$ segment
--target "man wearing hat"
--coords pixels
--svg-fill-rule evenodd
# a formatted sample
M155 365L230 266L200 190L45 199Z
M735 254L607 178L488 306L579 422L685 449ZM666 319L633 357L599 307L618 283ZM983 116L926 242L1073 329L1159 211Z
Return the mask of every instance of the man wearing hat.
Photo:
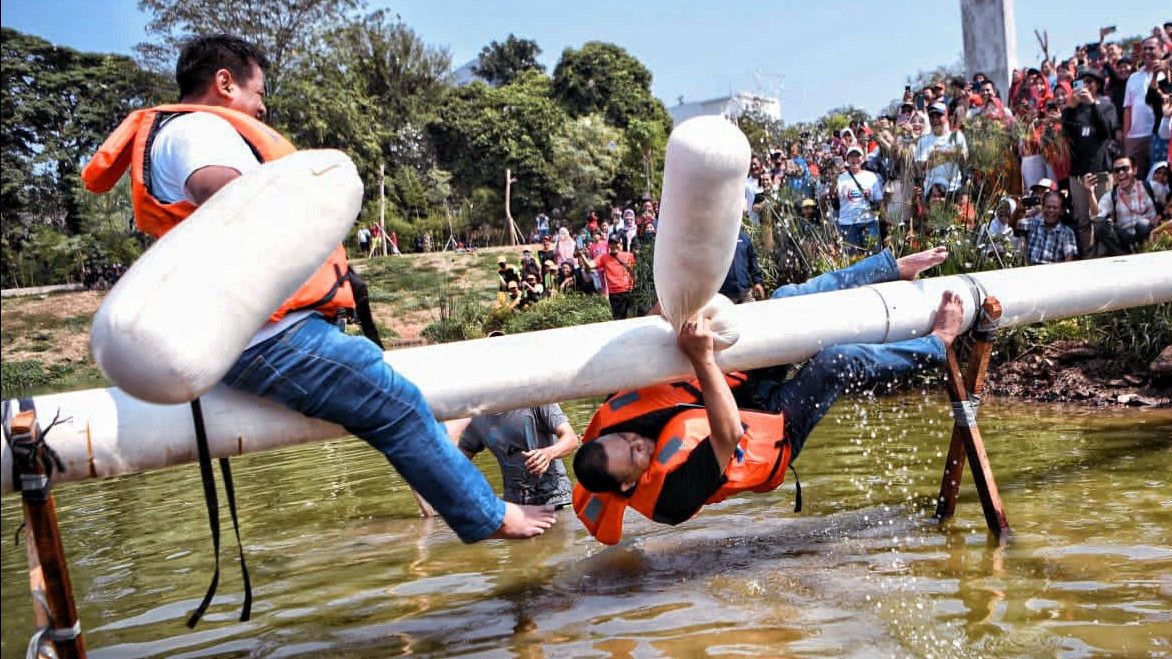
M917 142L914 155L917 166L924 174L923 190L928 191L934 184L940 184L949 192L955 192L963 183L961 165L968 155L967 141L962 133L951 130L947 113L947 107L942 103L935 103L928 107L929 122L932 133L923 135Z
M1093 199L1099 199L1110 187L1110 157L1109 148L1117 123L1113 104L1109 98L1102 95L1105 80L1097 70L1083 67L1074 86L1073 104L1062 110L1062 127L1070 149L1070 189L1079 250L1084 257L1089 253L1093 237L1093 220L1090 213L1087 188L1083 184L1084 176L1093 181Z
M853 144L846 150L846 169L837 179L836 184L837 193L840 204L837 226L848 253L859 253L863 251L877 252L881 246L879 219L875 211L883 197L883 183L875 173L862 169L864 154L862 148Z
M801 202L800 209L801 218L813 225L821 225L822 221L820 210L814 199L810 198L806 198Z
M508 263L506 257L502 256L498 260L498 275L500 279L500 291L507 291L509 283L514 283L519 285L520 279L519 274L513 266Z

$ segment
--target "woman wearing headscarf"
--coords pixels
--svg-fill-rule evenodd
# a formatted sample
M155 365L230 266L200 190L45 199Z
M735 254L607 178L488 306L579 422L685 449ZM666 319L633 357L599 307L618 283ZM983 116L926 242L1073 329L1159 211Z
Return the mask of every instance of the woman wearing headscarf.
M577 244L574 238L566 227L560 227L557 240L555 244L555 252L557 253L558 265L567 262L573 264L575 260L575 252L577 248Z

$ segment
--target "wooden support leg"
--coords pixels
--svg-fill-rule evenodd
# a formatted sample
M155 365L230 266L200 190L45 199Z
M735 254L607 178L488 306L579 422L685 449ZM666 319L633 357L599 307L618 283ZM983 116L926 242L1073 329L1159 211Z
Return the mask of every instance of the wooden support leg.
M60 533L57 522L55 501L49 489L43 443L39 442L39 429L33 411L25 411L16 415L11 425L14 462L18 465L25 517L30 540L34 544L37 564L30 563L30 585L34 586L38 578L43 585L43 596L48 609L48 625L44 636L53 643L58 657L67 658L84 657L86 653ZM18 454L28 459L16 459Z
M954 411L955 423L937 505L936 518L943 520L953 515L960 482L966 459L974 464L974 478L988 528L995 538L1001 539L1009 530L994 477L985 452L979 429L976 423L976 410L984 384L993 343L993 332L1001 315L1001 306L995 298L990 297L981 305L982 320L975 334L976 341L972 351L967 371L963 376L955 352L948 349L947 379L946 385Z

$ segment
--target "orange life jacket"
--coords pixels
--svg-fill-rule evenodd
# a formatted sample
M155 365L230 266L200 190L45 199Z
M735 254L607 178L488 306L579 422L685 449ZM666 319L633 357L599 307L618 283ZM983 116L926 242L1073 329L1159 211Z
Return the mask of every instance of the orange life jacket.
M649 519L654 519L654 511L667 475L686 462L693 449L710 436L710 428L697 380L664 384L620 393L610 398L595 414L582 437L583 442L632 427L654 415L670 416L658 434L654 457L648 469L642 474L630 496L614 493L594 493L575 483L573 495L573 507L578 517L597 540L606 544L616 544L621 538L624 513L628 505ZM727 480L705 503L715 503L744 491L769 492L782 484L793 450L784 435L784 418L782 414L740 410L740 416L745 430L724 473ZM746 382L744 374L734 373L724 376L732 389Z
M105 193L114 187L129 167L131 174L131 189L136 225L143 233L159 238L194 212L197 207L186 200L165 203L156 198L151 191L149 160L151 146L164 121L173 116L195 112L207 112L227 120L238 132L260 162L266 162L288 155L296 150L293 144L269 126L243 113L223 107L193 104L170 104L136 111L130 114L105 141L81 174L87 191ZM339 309L350 309L355 307L353 292L348 278L349 268L344 248L339 244L319 269L268 318L273 323L292 311L312 309L333 317Z

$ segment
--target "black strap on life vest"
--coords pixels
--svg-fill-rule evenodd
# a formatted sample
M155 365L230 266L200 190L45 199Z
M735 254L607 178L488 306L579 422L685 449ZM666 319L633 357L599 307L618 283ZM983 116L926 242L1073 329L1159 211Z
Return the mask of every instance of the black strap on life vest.
M802 495L800 479L796 470L791 461L789 468L794 473L795 487L795 503L794 512L799 514L802 510Z
M200 402L198 398L190 402L196 435L200 470L213 544L215 567L211 582L201 603L188 619L186 625L193 629L206 611L217 590L220 574L220 529L219 506L204 420ZM219 460L228 505L238 546L244 592L240 621L247 621L250 617L252 598L251 584L240 536L233 481L228 458L224 457Z
M364 335L373 342L381 349L385 349L370 309L368 287L366 283L353 269L349 269L347 276L349 280L355 304L355 310L356 318Z

